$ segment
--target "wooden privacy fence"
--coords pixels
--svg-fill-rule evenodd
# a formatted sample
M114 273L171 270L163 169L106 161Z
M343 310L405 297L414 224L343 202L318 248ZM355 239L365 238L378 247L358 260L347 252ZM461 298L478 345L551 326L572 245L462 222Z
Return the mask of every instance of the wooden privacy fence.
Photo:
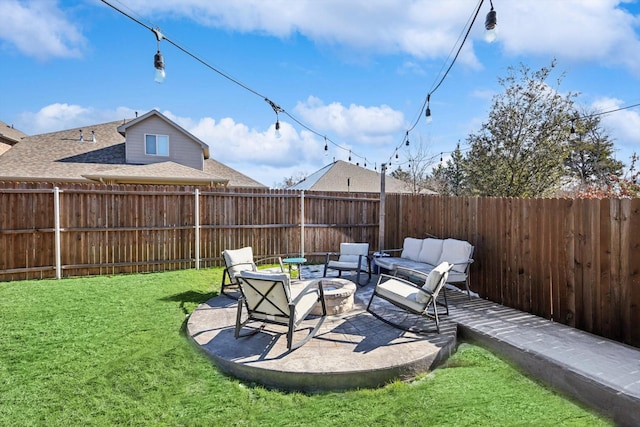
M379 199L368 195L315 194L311 195L290 191L231 190L162 186L112 186L70 184L60 187L16 186L0 190L0 280L9 280L156 271L222 265L221 253L224 249L251 246L257 256L304 256L319 263L322 254L337 250L341 241L377 241Z
M305 255L311 262L323 262L323 253L338 250L340 242L370 242L370 250L400 248L405 237L424 237L428 234L467 240L476 247L471 272L471 289L484 298L587 331L640 347L640 199L538 199L476 198L390 194L385 197L384 243L378 244L380 199L378 194L308 193L279 190L233 190L201 188L121 185L117 186L61 184L56 203L56 193L51 184L0 184L0 280L6 280L156 271L222 265L221 250L252 245L257 256Z
M386 248L401 247L405 236L424 237L427 233L441 237L453 237L468 241L475 246L474 261L471 267L471 289L489 300L600 335L640 347L640 226L640 199L527 199L389 195L386 199Z

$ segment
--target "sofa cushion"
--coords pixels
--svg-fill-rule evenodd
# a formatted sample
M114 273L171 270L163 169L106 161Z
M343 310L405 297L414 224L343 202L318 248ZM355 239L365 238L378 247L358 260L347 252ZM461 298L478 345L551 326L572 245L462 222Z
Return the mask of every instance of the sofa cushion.
M466 270L473 246L468 242L455 239L446 239L443 243L442 252L439 261L436 263L439 264L446 261L454 264L453 270L462 273ZM464 264L457 264L459 263L466 263Z
M417 260L434 266L438 264L441 257L443 246L444 240L440 239L430 238L425 238L422 244L422 247Z
M423 241L423 239L418 239L408 237L404 239L403 249L400 257L414 261L418 261Z

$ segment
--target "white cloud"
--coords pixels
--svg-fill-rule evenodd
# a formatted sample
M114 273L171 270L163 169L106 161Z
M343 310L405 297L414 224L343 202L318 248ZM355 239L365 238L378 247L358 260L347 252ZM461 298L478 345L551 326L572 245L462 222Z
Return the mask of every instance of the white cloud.
M296 113L302 115L302 120L319 131L337 135L348 144L355 143L364 143L374 145L388 144L393 141L389 139L391 135L396 135L407 127L403 113L395 110L386 105L368 107L352 104L347 107L338 102L326 104L318 98L311 96L304 102L299 102L295 108Z
M531 54L548 56L554 56L581 61L596 61L602 65L622 65L640 75L640 57L637 53L640 49L640 41L635 30L640 20L624 9L624 1L616 0L587 1L581 0L546 1L529 0L506 3L498 9L498 26L500 30L500 41L507 53L521 55Z
M57 7L56 2L48 0L31 0L27 1L9 0L3 0L0 4L0 45L4 48L10 46L27 55L42 60L53 57L79 57L86 41L79 29L65 13Z
M632 152L640 153L640 132L637 131L640 129L640 107L634 107L636 108L617 111L611 114L603 114L601 122L602 124L615 140L615 145L618 150L616 157L620 160L628 164ZM602 98L593 102L591 106L594 112L603 112L615 110L626 106L622 100L613 98Z
M323 144L309 132L297 132L295 128L285 121L281 120L280 137L276 136L274 123L264 130L251 129L244 124L238 123L233 118L223 118L217 121L213 118L207 117L196 120L178 117L165 110L165 115L208 144L213 158L223 163L244 163L269 167L281 167L307 161L314 161L318 156L322 156Z
M30 135L52 132L88 125L108 122L126 118L131 118L135 116L135 110L125 107L119 107L114 110L99 110L94 108L77 105L62 103L56 103L45 106L35 113L31 112L22 113L17 126L20 130Z
M161 2L146 0L130 0L128 6L135 10L143 10L149 15L181 15L205 25L242 32L253 32L285 38L297 33L319 44L350 48L359 55L373 54L406 53L420 59L438 58L448 55L477 3L472 0L463 0L435 2L431 0L348 0L298 0L294 1L282 0L241 0L225 2L211 2L203 0L166 0ZM471 49L464 49L458 61L474 67L478 67L478 61Z

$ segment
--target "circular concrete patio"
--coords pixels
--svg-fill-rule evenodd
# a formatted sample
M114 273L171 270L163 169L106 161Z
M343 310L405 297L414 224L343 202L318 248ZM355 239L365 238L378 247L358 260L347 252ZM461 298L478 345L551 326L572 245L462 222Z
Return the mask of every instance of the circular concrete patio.
M187 333L224 373L249 382L253 382L272 388L310 392L317 391L380 387L396 379L407 380L431 369L450 355L456 348L456 324L441 318L441 334L436 334L434 322L399 310L377 297L372 306L375 312L422 333L407 332L390 326L371 315L366 309L375 281L368 285L357 289L353 309L347 312L327 317L315 337L298 349L288 352L286 345L286 328L269 324L260 332L254 335L235 339L234 335L237 301L223 295L215 297L198 307L191 315L187 324ZM299 331L294 336L294 343L304 337L307 331ZM317 318L312 317L307 321L311 327L316 324Z

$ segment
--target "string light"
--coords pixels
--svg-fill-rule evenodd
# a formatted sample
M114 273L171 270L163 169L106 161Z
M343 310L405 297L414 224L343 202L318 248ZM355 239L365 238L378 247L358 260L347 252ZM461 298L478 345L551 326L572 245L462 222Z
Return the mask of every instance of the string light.
M164 38L159 28L155 28L151 30L155 34L157 41L157 52L154 56L154 68L156 69L154 81L158 83L164 82L166 76L164 59L162 54L160 50L160 41Z
M166 77L164 59L160 50L160 41L164 40L213 71L241 87L254 94L263 98L273 107L276 114L276 135L280 131L279 113L285 114L292 120L305 129L309 131L317 136L322 137L322 135L283 109L255 90L249 87L227 74L216 68L163 35L158 28L152 28L109 3L107 0L100 0L105 4L142 26L153 32L156 36L158 44L158 49L154 59L154 64L161 81ZM468 27L465 35L451 63L438 83L429 92L422 107L425 112L428 122L431 118L430 101L430 95L434 93L439 87L447 76L458 56L466 40L473 25L484 0L479 0L475 13ZM495 9L491 0L491 10L487 16L485 27L493 25L494 27L497 22ZM325 136L325 151L328 151L328 142L330 142L340 149L346 150L348 149L336 143ZM352 161L352 154L363 159L364 157L354 153L349 148L349 160ZM408 131L406 133L407 139L403 141L406 146L409 146ZM417 119L414 125L408 130L412 130L418 124ZM374 168L377 168L377 164L374 164Z
M492 0L490 0L491 8L486 17L485 24L485 28L486 30L485 35L485 39L488 43L492 43L497 37L496 29L497 21L497 14L493 6Z
M113 5L108 0L101 0L101 2L143 27L153 32L158 40L164 40L206 67L228 80L246 90L266 100L269 100L264 95L239 81L228 74L213 66L204 60L172 40L165 35L160 33L159 29L155 29ZM277 118L275 127L279 128L278 113L284 114L303 128L319 137L323 137L323 135L303 122L287 111L278 106L279 110L276 112ZM162 75L164 79L164 60L158 48L158 52L154 58L154 65L157 71L162 70ZM351 151L347 148L337 143L329 138L325 137L325 145L328 151L327 141L342 150ZM364 160L364 157L354 152L351 154Z

